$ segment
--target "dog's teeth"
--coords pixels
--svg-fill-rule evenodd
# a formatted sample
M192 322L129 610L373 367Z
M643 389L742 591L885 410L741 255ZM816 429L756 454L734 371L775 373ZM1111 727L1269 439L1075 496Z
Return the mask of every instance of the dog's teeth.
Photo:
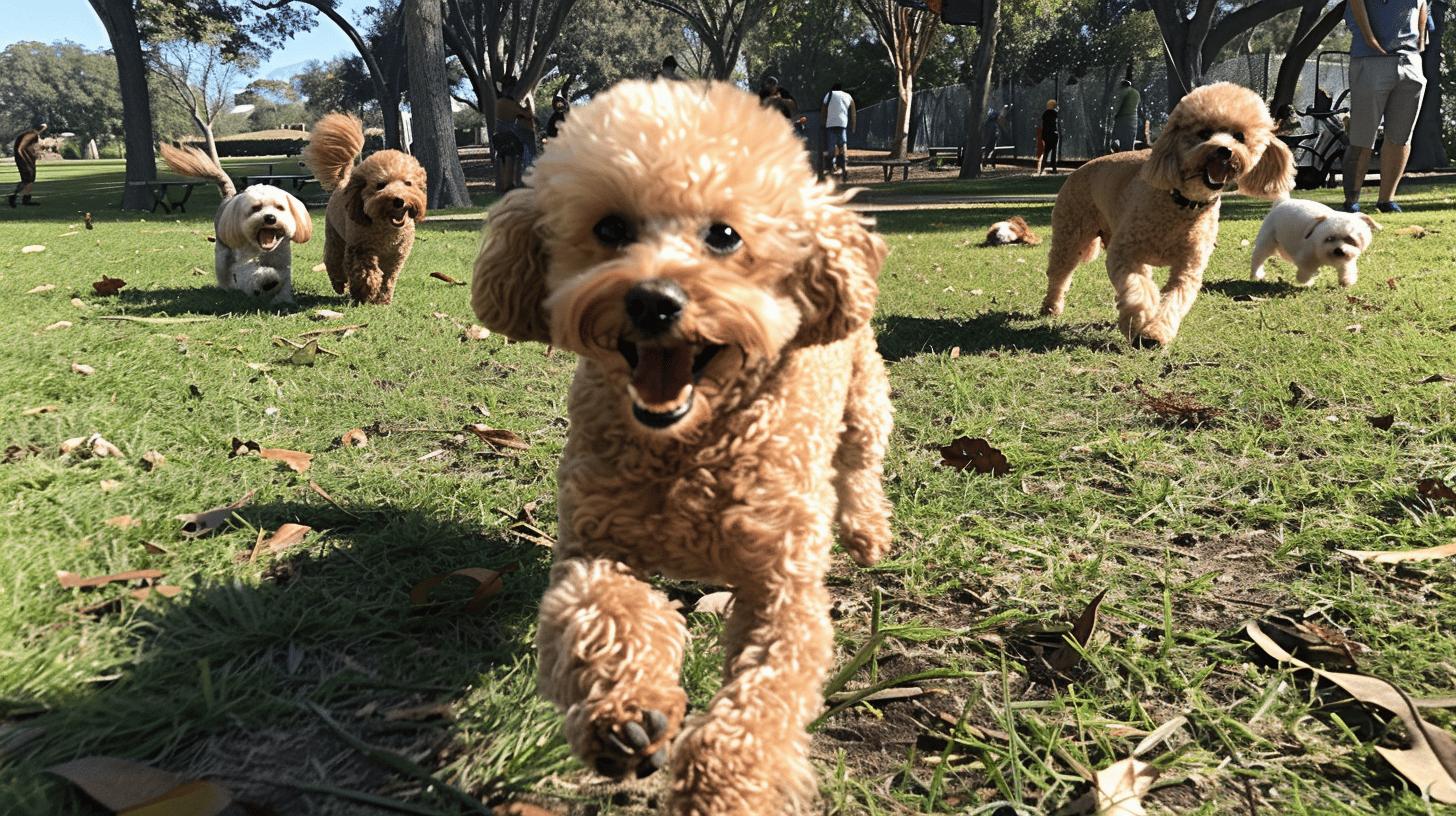
M646 402L632 383L628 383L627 388L630 397L635 404L644 409L660 413L665 411L655 411L662 406ZM686 402L691 396L693 392L693 387L690 383L682 387L674 398L668 404L667 412Z

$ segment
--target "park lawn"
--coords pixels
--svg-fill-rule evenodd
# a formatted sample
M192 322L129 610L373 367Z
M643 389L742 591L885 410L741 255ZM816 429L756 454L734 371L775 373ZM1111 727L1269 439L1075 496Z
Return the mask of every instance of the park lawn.
M1431 547L1456 539L1456 505L1419 497L1418 479L1456 480L1456 381L1456 343L1453 185L1411 185L1363 262L1358 287L1342 292L1327 271L1310 291L1290 287L1287 263L1265 284L1247 282L1248 247L1267 204L1232 199L1202 294L1170 353L1131 351L1116 333L1110 286L1099 262L1079 271L1062 319L1037 318L1047 248L977 248L989 222L1018 213L1049 238L1050 203L886 213L878 221L891 246L876 325L896 396L897 421L886 471L899 542L890 559L867 571L838 556L833 577L841 665L868 654L843 687L922 685L921 697L843 707L820 723L813 746L833 813L1051 813L1088 789L1082 774L1127 756L1147 733L1181 715L1187 722L1141 755L1163 774L1147 800L1154 812L1262 812L1293 814L1431 812L1374 749L1404 743L1366 712L1255 656L1242 624L1287 609L1348 636L1360 667L1421 698L1448 695L1456 684L1456 561L1361 565L1335 550ZM119 213L119 163L42 168L41 208L0 212L1 445L16 448L0 466L0 795L4 813L86 812L83 796L40 769L86 755L111 754L222 783L283 813L472 813L469 801L527 797L572 813L641 813L657 798L655 786L604 787L566 755L556 714L534 694L531 639L550 554L531 528L554 532L555 465L563 443L571 355L467 336L468 290L428 276L434 271L467 281L480 223L467 212L431 213L390 308L348 307L317 271L323 240L295 248L296 309L268 309L210 287L212 190L199 190L186 216ZM695 613L684 684L700 707L718 683L717 617ZM121 587L62 589L56 571L93 575L154 567L182 593L138 602ZM984 438L1004 452L1012 471L1003 478L942 468L937 448L962 435ZM454 578L415 608L410 589L426 577L472 567L503 571L502 588L478 614L466 611L471 582ZM1082 660L1059 674L1045 666L1058 635L1105 588L1100 619ZM235 526L210 537L184 539L176 516L222 505L253 491ZM1159 419L1141 394L1186 394L1222 412L1197 428ZM306 474L254 455L230 458L232 438L316 454ZM314 366L287 365L292 352L274 339L355 324L354 334L323 334ZM314 528L296 548L249 559L260 537L289 522ZM98 433L118 446L121 459L58 456L61 440ZM495 450L461 429L472 422L516 432L530 448ZM128 281L118 296L92 293L102 273ZM668 591L688 604L711 588L671 584ZM997 194L993 181L956 185L957 194ZM336 445L351 428L367 431L367 448ZM154 449L167 461L149 473L140 456ZM1450 712L1430 708L1427 719L1451 730ZM335 322L309 319L321 307L345 313ZM182 324L103 318L198 318ZM390 753L365 755L350 738Z

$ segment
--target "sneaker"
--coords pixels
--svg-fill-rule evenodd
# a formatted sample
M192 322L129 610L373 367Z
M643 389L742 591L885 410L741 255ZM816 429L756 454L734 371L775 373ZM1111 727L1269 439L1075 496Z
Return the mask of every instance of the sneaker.
M1384 213L1401 213L1403 211L1399 204L1393 201L1389 201L1385 202L1377 202L1377 211Z
M40 203L32 200L32 197L27 195L22 197L21 203L25 206L40 206Z
M1352 202L1348 201L1343 204L1341 209L1345 212L1350 213L1357 213L1361 212L1360 203L1357 201Z
M13 194L7 197L7 202L11 208L17 208L17 196Z

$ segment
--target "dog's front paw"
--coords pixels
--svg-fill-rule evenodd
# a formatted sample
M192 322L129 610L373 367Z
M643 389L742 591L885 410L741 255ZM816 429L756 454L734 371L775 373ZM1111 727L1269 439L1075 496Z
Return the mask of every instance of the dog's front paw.
M1064 302L1060 299L1048 299L1043 302L1040 311L1041 316L1057 316L1061 315L1064 309Z
M1172 342L1175 332L1165 320L1159 319L1147 322L1135 327L1129 326L1128 335L1130 342L1136 347L1142 349L1150 349L1168 346Z
M574 753L588 766L603 776L615 779L631 776L645 777L667 766L668 746L680 727L686 704L685 696L679 688L675 698L658 704L663 708L643 707L614 698L583 702L572 706L566 717L567 736Z
M1251 275L1251 279L1257 281L1263 281L1266 277L1266 272L1264 266L1260 265L1252 270Z

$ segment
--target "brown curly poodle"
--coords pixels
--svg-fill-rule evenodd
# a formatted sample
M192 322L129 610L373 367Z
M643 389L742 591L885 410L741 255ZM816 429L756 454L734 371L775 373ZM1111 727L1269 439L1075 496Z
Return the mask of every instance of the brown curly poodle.
M835 523L846 550L863 565L875 562L890 545L889 507L882 490L882 461L892 420L887 379L870 325L885 245L829 186L819 184L789 123L730 84L624 82L571 115L526 180L493 209L474 273L471 304L483 324L510 337L551 343L580 355L569 398L570 430L559 473L560 538L538 622L539 687L565 714L566 735L576 755L601 774L617 777L671 767L671 813L761 816L808 811L818 792L804 727L825 708L821 689L834 654L826 584ZM705 710L688 718L680 677L686 631L677 606L648 581L653 575L730 585L735 598L722 635L726 653L723 685Z
M1244 87L1224 82L1196 88L1178 103L1151 151L1117 153L1090 161L1070 175L1058 194L1052 216L1053 236L1047 273L1049 280L1042 314L1060 315L1075 267L1096 258L1101 246L1107 249L1106 267L1117 294L1118 323L1124 335L1137 346L1170 344L1201 287L1203 272L1216 243L1221 195L1235 185L1240 193L1267 198L1284 197L1293 186L1293 163L1289 149L1275 137L1275 125L1260 97ZM1169 280L1160 292L1151 275L1153 267L1169 266Z
M355 167L352 162L365 144L362 123L352 115L327 114L315 125L302 157L325 190L333 192L327 205L324 261L335 292L347 292L355 302L387 305L391 302L396 281L413 245L415 223L426 219L427 181L425 170L414 157L396 150L377 151Z

